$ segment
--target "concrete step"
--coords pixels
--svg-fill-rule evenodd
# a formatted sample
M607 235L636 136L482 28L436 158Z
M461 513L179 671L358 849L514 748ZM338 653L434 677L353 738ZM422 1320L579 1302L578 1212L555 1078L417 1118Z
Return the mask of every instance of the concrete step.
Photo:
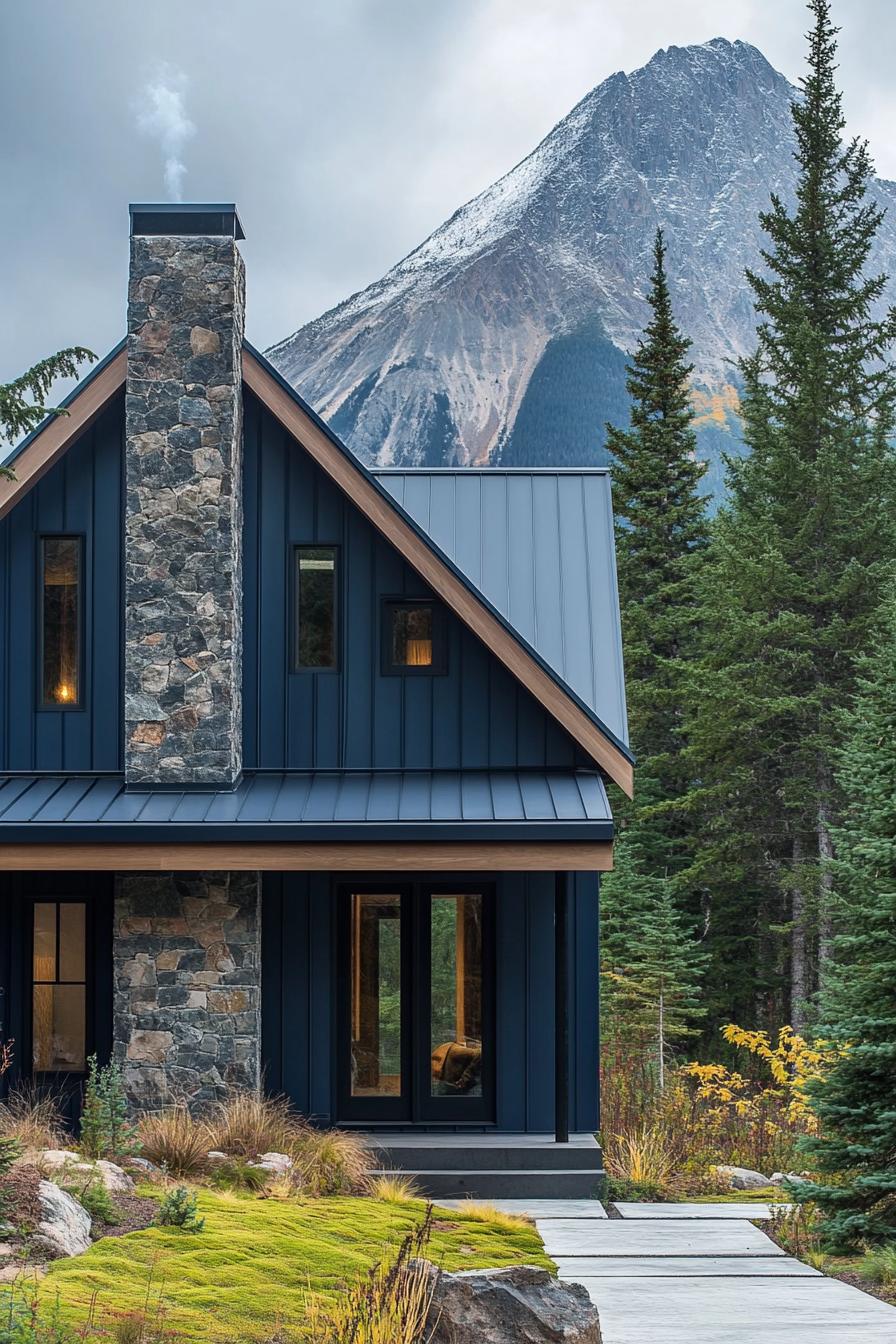
M486 1171L515 1170L554 1171L558 1170L595 1172L603 1169L602 1152L597 1144L589 1147L547 1143L543 1145L522 1147L509 1143L505 1146L477 1145L474 1138L466 1145L405 1145L400 1139L392 1140L371 1141L383 1166L403 1170L414 1168L444 1171Z
M411 1178L424 1195L434 1199L470 1197L484 1201L502 1199L599 1199L604 1190L605 1176L603 1169L512 1169L508 1168L461 1170L402 1167L401 1172ZM377 1175L391 1175L396 1171L392 1168L373 1173Z

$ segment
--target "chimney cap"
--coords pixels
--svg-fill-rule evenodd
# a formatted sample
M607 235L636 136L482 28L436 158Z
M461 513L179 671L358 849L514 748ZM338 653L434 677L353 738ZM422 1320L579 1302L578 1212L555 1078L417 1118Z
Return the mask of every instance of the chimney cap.
M184 236L196 235L229 237L239 240L245 237L235 204L177 203L154 203L150 204L129 204L130 235L157 236L161 235Z

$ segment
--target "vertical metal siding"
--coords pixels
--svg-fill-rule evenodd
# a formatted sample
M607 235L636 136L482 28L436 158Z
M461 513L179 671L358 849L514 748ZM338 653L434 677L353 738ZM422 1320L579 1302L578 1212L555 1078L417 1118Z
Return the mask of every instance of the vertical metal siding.
M446 676L382 676L380 668L380 610L384 596L429 596L429 589L253 396L245 393L244 700L244 762L247 769L567 767L587 762L569 738L460 621L447 612L448 672ZM291 545L304 542L333 543L340 549L340 664L337 672L289 672ZM504 567L509 584L511 564L498 515L494 542L472 527L468 541L458 534L457 544L472 548L467 563L477 568L481 545L488 551L490 567ZM445 514L426 508L427 480L408 481L407 489L439 541ZM502 491L483 481L484 507L502 514Z
M122 483L124 402L120 396L0 523L0 770L110 771L120 769L122 748ZM37 665L39 604L37 588L37 552L39 535L56 531L84 535L83 710L40 709Z
M335 1011L333 973L334 903L328 874L264 875L262 930L263 1055L267 1089L286 1093L301 1112L334 1121L332 1064ZM553 873L509 873L497 876L495 1009L496 1013L496 1129L507 1132L550 1132L553 1125ZM597 937L598 881L596 874L576 874L571 893L570 998L570 1124L573 1131L592 1132L597 1128L598 1043L597 1028L598 978ZM458 875L458 881L475 880L473 875Z

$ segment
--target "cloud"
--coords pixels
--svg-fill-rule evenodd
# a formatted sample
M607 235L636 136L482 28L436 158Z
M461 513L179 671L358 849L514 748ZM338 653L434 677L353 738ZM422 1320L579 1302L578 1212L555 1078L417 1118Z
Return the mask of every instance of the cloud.
M156 74L145 83L137 103L136 112L138 129L146 135L157 140L164 156L164 179L166 192L172 201L182 200L184 179L187 170L182 155L185 144L196 133L196 127L186 114L184 106L184 91L188 80L181 70L167 64L158 68Z

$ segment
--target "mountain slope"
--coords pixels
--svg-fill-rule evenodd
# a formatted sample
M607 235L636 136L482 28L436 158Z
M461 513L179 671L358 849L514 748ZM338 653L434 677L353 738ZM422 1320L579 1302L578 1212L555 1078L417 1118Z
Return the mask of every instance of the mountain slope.
M752 347L754 320L743 272L759 258L758 214L774 191L789 197L794 181L790 103L794 90L752 45L716 39L703 45L659 51L645 67L629 75L619 72L591 91L521 164L460 210L384 277L272 348L268 357L363 458L385 464L460 464L559 465L603 461L603 421L625 418L624 357L638 337L647 312L642 293L655 228L664 227L677 316L693 341L701 453L717 464L720 449L736 447L736 389L732 361ZM887 217L874 261L877 267L896 272L896 218ZM875 189L885 205L896 199L894 184L878 182Z

